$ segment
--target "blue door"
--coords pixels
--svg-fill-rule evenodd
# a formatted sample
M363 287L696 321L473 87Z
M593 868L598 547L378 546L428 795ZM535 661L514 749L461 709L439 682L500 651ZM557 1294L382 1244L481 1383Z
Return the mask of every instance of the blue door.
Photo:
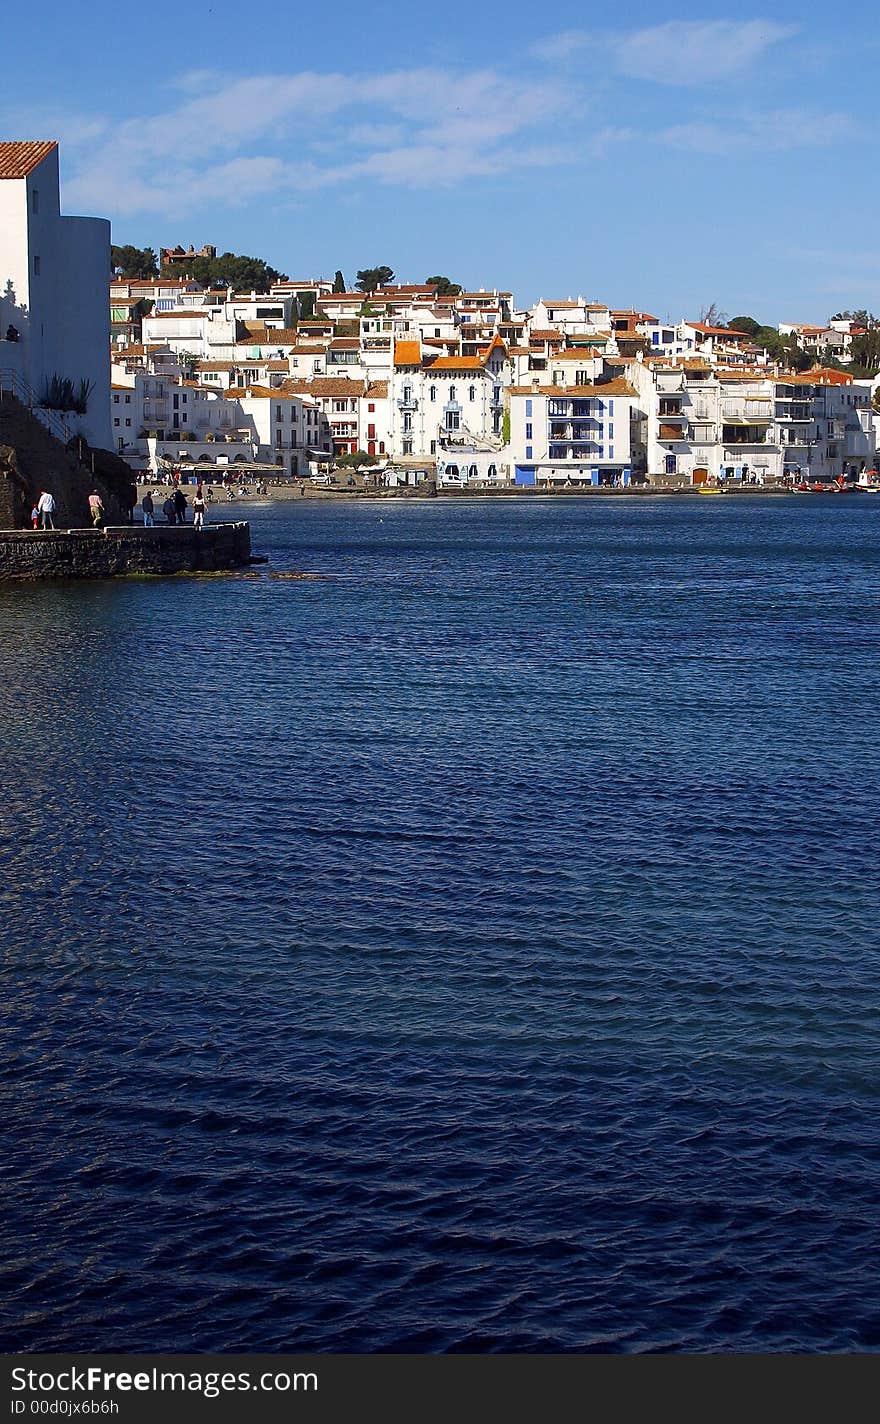
M515 484L525 486L535 486L535 472L534 468L517 465L515 468Z

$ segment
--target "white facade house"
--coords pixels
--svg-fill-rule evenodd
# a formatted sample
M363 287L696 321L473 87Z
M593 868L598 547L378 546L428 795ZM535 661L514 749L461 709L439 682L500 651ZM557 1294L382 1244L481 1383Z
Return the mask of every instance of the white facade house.
M713 369L707 359L694 357L679 363L630 363L631 379L638 389L643 417L647 473L652 480L673 477L695 485L729 481L764 484L786 479L830 482L840 479L855 479L874 462L876 447L869 381L857 381L835 370L818 370L780 375L761 370Z
M66 413L64 422L98 448L110 447L107 283L110 266L110 223L105 219L62 216L60 209L58 146L54 141L0 142L0 372L14 372L37 403L54 376L72 381L77 392L82 382L91 387L85 414ZM18 339L8 340L10 326Z
M633 430L638 427L639 394L627 380L619 377L594 385L549 385L512 387L509 393L510 411L510 457L514 466L515 483L523 485L629 486L633 473Z

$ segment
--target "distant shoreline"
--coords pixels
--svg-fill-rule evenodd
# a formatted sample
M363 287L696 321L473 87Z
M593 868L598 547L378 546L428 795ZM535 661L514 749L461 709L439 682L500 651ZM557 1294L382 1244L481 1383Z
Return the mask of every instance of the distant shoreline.
M344 487L313 486L305 482L295 485L270 485L264 494L250 493L228 500L221 486L217 486L211 509L271 501L290 502L302 499L338 501L347 499L383 501L390 499L426 500L495 499L626 498L680 497L693 498L750 496L775 497L804 493L783 485L745 486L738 485L702 493L699 487L689 486L638 485L622 488L593 486L553 488L510 485L491 488L427 489L423 486L406 486L383 489L361 486ZM173 487L165 484L146 482L138 479L138 501L147 489L151 490L157 503L156 513L161 516L161 503ZM184 485L184 492L195 490L195 485ZM210 481L204 480L205 488L212 488Z

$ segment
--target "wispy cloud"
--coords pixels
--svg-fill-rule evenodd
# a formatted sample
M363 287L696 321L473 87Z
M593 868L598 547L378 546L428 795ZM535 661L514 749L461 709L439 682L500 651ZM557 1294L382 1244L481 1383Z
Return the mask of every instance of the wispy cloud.
M538 42L531 49L536 57L556 65L590 50L596 62L623 77L673 86L702 86L742 73L757 62L769 48L796 35L797 27L768 19L722 20L676 20L628 32L568 30Z
M67 204L125 215L147 210L179 215L209 199L230 205L262 194L288 195L358 179L403 187L436 187L560 161L546 137L550 124L562 114L577 115L585 106L570 85L515 79L486 68L467 72L417 68L370 75L302 73L223 78L209 71L192 71L171 82L170 103L150 116L128 119L112 129L79 121L88 143L71 143L71 175L64 186ZM67 144L70 126L62 122L59 131Z
M739 117L730 117L722 123L710 121L695 121L669 126L653 135L653 141L672 147L700 153L730 156L773 151L777 152L801 148L826 148L846 139L855 139L861 131L857 122L847 115L833 112L813 112L802 109L764 111L757 114L742 113Z
M836 144L858 137L861 128L846 113L762 106L751 90L732 84L724 122L707 115L699 84L749 72L769 49L794 33L793 27L767 20L675 21L627 32L573 30L545 39L537 49L551 66L514 74L492 68L416 66L375 73L299 72L226 75L211 69L193 69L168 77L153 111L116 122L99 113L29 112L14 125L17 130L62 138L65 208L124 217L145 213L180 218L205 206L233 208L258 200L280 206L305 202L309 193L343 188L348 195L377 188L447 190L473 182L491 183L505 174L606 162L620 148L663 146L698 154L743 155ZM590 50L590 64L561 64L562 59ZM662 85L680 86L673 105Z

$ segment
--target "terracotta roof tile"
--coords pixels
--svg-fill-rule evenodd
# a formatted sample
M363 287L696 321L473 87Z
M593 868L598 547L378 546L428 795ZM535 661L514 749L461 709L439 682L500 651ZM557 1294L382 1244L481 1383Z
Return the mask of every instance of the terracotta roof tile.
M575 398L596 397L601 398L619 396L636 398L638 394L634 387L622 376L600 385L577 386L569 387L553 385L511 387L508 394L529 396L537 394L555 397Z
M429 371L442 370L467 370L482 371L485 363L483 358L476 356L457 356L451 355L437 357L430 361L425 369Z
M399 340L395 342L394 359L395 366L421 365L421 350L419 341Z
M0 179L24 179L57 147L57 141L10 141L0 143Z

